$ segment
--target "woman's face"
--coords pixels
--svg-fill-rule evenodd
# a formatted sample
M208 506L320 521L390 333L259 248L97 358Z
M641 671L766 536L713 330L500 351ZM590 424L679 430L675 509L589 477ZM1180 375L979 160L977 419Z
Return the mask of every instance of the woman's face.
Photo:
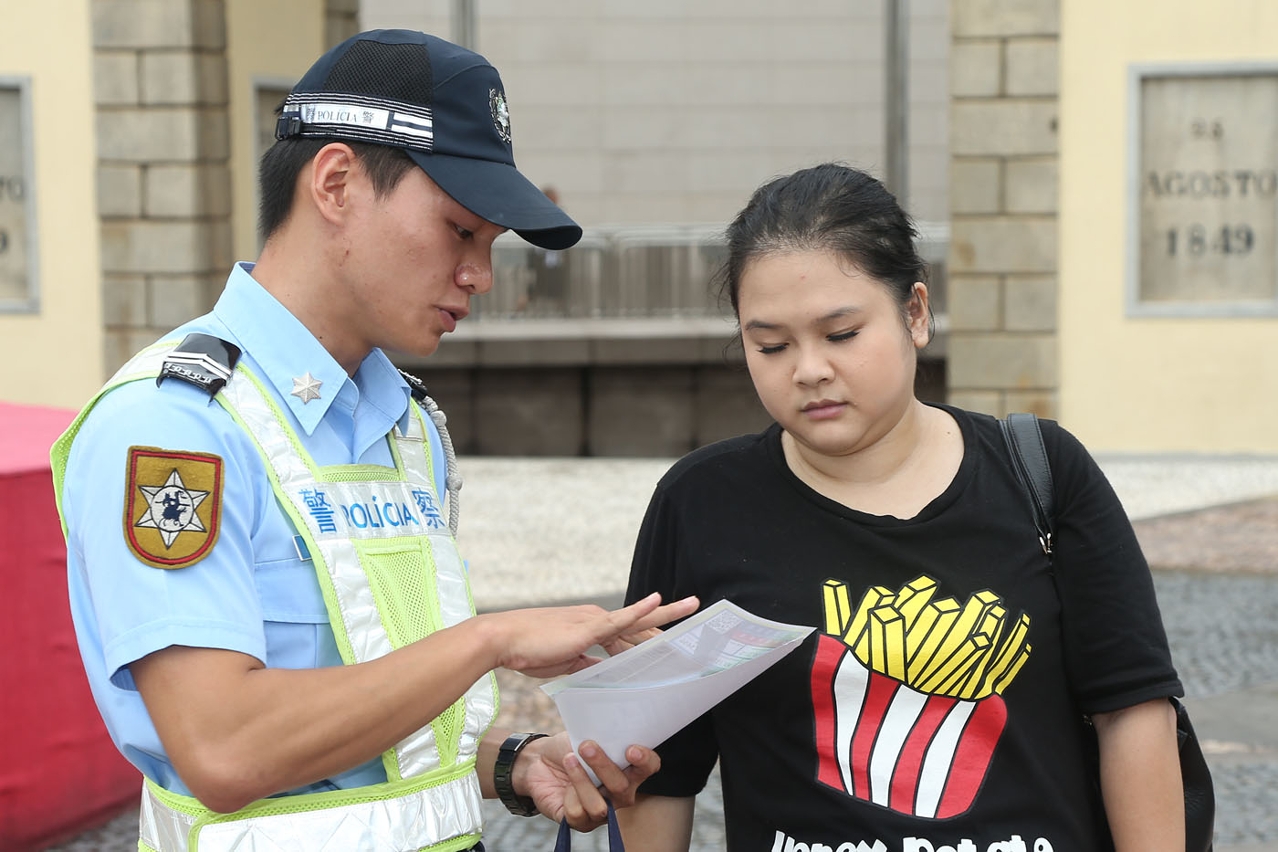
M918 283L905 315L886 286L826 251L797 251L759 256L746 266L739 281L738 312L748 369L765 410L805 449L827 456L844 456L872 445L895 426L914 398L913 386L918 350L928 343L927 287Z

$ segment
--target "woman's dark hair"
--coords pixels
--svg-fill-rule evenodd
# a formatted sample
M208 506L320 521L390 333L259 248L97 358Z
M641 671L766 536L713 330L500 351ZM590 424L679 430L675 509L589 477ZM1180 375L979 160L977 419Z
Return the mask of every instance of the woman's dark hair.
M336 140L320 138L289 138L276 141L262 157L259 168L260 199L259 204L259 233L263 241L269 239L287 220L291 212L298 177L303 169L323 147ZM376 198L380 199L390 194L414 163L402 149L383 145L347 142L371 180Z
M777 178L759 188L727 229L728 256L718 274L720 291L728 297L735 315L739 312L739 281L749 263L764 255L802 251L828 251L887 286L896 302L904 309L913 295L913 283L926 281L926 265L915 248L916 229L893 195L877 179L862 171L837 163L827 163Z

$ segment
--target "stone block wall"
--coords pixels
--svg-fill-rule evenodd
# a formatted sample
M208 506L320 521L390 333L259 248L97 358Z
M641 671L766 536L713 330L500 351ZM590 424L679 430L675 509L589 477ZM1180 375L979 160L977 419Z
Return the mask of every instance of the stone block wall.
M356 34L361 29L359 20L360 0L325 0L325 43L329 48Z
M884 4L880 2L781 3L774 0L603 2L596 0L476 0L477 49L499 68L509 97L517 163L534 183L555 185L567 210L585 226L675 222L727 222L758 186L773 176L828 160L843 160L881 174L884 158ZM946 61L949 45L948 0L911 0L909 210L918 220L945 221L948 167ZM450 0L362 0L363 26L409 26L448 36L456 34Z
M446 413L451 437L458 453L471 455L643 457L677 458L697 447L726 437L759 431L771 421L756 397L744 365L723 363L684 363L664 365L579 363L548 366L439 367L428 362L415 371L426 383L433 397Z
M231 259L228 94L223 0L92 0L98 166L97 185L105 332L105 367L108 375L137 350L176 325L207 310L216 299Z
M600 337L592 340L521 340L517 346L494 346L494 341L447 341L435 355L425 359L401 358L400 365L423 380L445 414L456 451L465 455L649 457L675 458L711 442L764 429L771 421L753 387L740 347L725 337L708 336L700 339L670 338L656 343L671 353L670 359L656 364L649 355L655 341L645 340L647 351L627 351ZM945 362L930 356L921 362L915 390L923 400L941 401L945 393Z
M951 244L949 259L948 399L956 405L998 415L1020 410L1056 417L1058 388L1056 320L1059 0L952 0L950 175Z

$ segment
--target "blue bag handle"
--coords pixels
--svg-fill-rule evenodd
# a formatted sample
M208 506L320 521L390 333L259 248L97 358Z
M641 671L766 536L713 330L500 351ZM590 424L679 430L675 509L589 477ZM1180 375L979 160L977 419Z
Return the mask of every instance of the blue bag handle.
M608 800L607 828L610 852L624 852L625 849L613 804ZM571 831L566 819L561 821L555 847L553 852L571 852Z

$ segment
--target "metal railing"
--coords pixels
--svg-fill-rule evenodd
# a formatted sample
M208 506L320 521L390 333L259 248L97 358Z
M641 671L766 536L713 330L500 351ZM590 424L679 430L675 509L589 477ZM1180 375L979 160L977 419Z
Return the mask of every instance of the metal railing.
M562 252L549 252L532 247L513 234L505 234L495 243L493 253L494 291L472 302L472 321L482 323L571 319L680 319L719 318L731 313L726 301L721 305L712 280L727 255L722 225L632 225L588 229L576 247ZM933 311L939 316L945 313L945 261L949 241L947 224L920 223L920 251L930 266Z

